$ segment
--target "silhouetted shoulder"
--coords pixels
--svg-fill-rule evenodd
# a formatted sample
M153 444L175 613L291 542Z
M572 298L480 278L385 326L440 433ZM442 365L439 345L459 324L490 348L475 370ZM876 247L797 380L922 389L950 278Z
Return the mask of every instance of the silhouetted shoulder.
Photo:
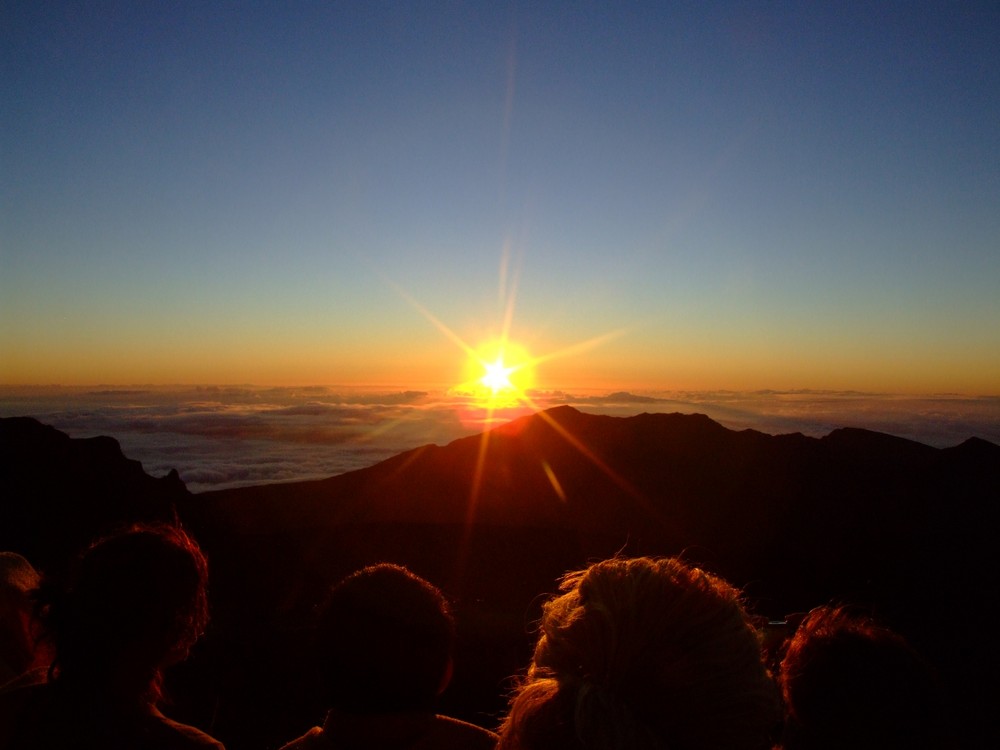
M446 716L415 712L358 716L331 711L322 727L314 727L302 736L284 745L280 750L355 750L361 748L368 750L387 750L404 747L408 750L495 750L498 739L497 735L479 726Z
M16 740L22 715L30 707L38 702L44 689L44 683L39 683L21 686L10 683L0 688L0 750L5 750L16 746Z
M159 748L174 750L224 750L224 745L214 738L195 727L177 722L156 712L150 725L154 728L152 732L154 742L146 747Z
M323 729L320 727L313 727L304 735L281 746L280 750L317 750L324 747L328 750L331 746L330 742L323 736Z
M108 710L97 703L75 702L69 705L51 684L42 683L0 692L0 750L68 750L98 748L105 750L129 750L136 747L145 750L224 750L223 744L198 729L169 719L157 711L126 713Z
M435 719L432 730L428 734L425 741L420 742L415 747L422 750L460 748L466 748L470 750L494 750L497 744L498 738L496 734L476 725L450 717L438 715Z

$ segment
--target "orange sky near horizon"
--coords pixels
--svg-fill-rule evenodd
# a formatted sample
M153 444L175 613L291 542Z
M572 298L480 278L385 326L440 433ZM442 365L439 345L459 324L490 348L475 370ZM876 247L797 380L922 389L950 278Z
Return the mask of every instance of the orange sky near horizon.
M55 346L6 344L0 366L0 385L198 384L249 384L263 386L341 385L414 389L444 389L461 384L468 376L468 355L428 325L428 330L406 338L312 342L277 336L271 338L235 337L219 342L194 337L154 338L123 342L116 340L64 341ZM1000 354L927 359L904 349L876 351L876 346L856 346L853 354L820 346L793 349L732 341L668 342L627 332L584 351L573 351L574 342L537 337L511 340L526 347L531 357L543 359L534 368L533 387L544 390L632 390L637 391L690 390L847 390L907 394L958 393L969 395L1000 395L1000 385L992 378L1000 369ZM545 356L569 349L567 356ZM468 340L473 348L485 342Z

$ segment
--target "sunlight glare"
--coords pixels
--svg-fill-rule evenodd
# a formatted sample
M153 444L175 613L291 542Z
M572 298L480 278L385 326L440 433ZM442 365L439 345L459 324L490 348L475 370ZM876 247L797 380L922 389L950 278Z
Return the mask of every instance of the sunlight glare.
M480 380L481 383L491 389L493 394L510 389L514 387L510 379L510 375L515 369L511 367L507 367L502 359L498 357L495 362L485 364L486 372Z
M494 407L508 401L515 402L521 400L525 391L533 386L533 361L523 348L507 340L497 339L470 353L466 366L465 379L465 390L471 391L482 406L488 406L489 401Z

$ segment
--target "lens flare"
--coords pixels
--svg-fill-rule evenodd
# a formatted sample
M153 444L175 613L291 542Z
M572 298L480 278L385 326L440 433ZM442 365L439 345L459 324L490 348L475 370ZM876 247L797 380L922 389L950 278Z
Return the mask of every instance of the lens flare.
M453 392L468 397L473 408L491 411L508 408L518 405L526 405L526 392L534 386L533 360L523 347L503 338L499 338L481 346L477 349L469 350L462 383L454 388Z
M448 390L448 397L456 403L455 409L461 424L482 429L475 468L470 484L465 529L456 554L456 574L460 583L464 571L481 491L487 472L487 459L492 433L489 428L528 413L536 413L572 446L614 480L620 481L615 472L573 435L539 407L532 397L535 366L551 360L583 352L619 335L622 331L605 334L541 356L531 357L525 349L510 340L517 283L507 279L507 262L509 249L506 245L501 265L500 296L503 307L502 333L495 339L475 349L435 315L399 286L389 283L443 334L467 355L463 383ZM568 496L551 466L543 461L543 468L556 495L565 502ZM634 495L639 501L642 497L633 490Z

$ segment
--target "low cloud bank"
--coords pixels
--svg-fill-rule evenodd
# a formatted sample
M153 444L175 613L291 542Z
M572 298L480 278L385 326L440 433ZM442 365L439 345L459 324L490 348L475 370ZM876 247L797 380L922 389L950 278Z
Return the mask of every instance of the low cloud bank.
M77 438L108 434L119 441L126 456L140 461L147 472L158 477L175 468L192 492L265 483L323 478L369 466L404 451L430 443L442 445L532 411L528 406L512 406L487 414L472 407L464 397L424 391L379 391L358 389L217 387L203 388L6 388L0 389L0 416L32 416ZM588 412L625 416L646 412L701 412L732 429L754 429L771 434L798 432L818 437L840 427L862 427L942 447L954 446L973 436L1000 443L1000 398L950 396L907 397L849 392L725 392L573 393L561 391L532 391L531 404L538 409L567 403Z

